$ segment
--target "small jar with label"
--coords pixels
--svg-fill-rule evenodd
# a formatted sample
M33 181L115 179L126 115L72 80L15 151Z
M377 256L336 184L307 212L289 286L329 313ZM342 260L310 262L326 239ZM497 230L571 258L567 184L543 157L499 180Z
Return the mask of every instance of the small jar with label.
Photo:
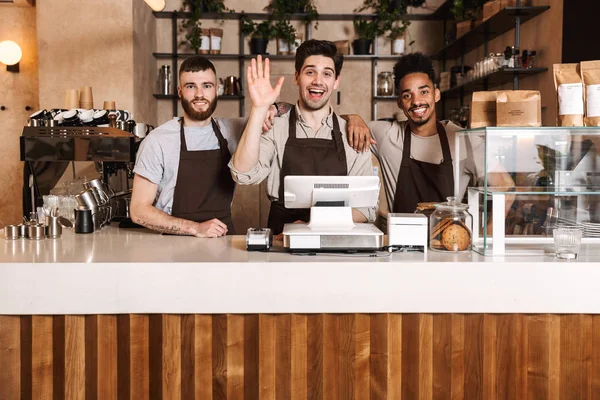
M461 203L454 197L449 197L447 202L435 204L435 210L429 218L429 245L431 250L443 252L465 252L469 251L471 247L472 231L472 217L468 210L469 205Z

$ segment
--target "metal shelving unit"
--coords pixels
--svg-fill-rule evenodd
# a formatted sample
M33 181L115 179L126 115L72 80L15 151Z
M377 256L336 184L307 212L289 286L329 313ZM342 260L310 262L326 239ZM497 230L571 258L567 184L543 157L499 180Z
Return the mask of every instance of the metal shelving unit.
M441 61L441 70L445 70L447 61L453 59L460 58L460 65L464 68L464 58L466 53L483 45L485 55L489 52L488 47L489 41L511 30L515 30L515 39L514 44L515 48L520 48L520 28L521 24L539 15L548 10L551 6L521 7L521 0L517 0L516 7L506 7L468 32L449 43L431 57ZM442 118L445 118L446 108L446 98L459 98L461 107L464 103L464 95L475 91L486 90L512 82L514 90L518 90L520 79L547 71L547 68L514 68L499 70L482 78L476 79L459 86L453 87L442 92ZM450 11L452 0L447 0L436 12L440 11L439 15L444 17L444 34L445 34L447 20L451 18Z
M178 53L177 32L177 24L178 20L191 17L191 13L174 11L175 12L153 12L154 17L161 19L170 19L172 27L172 53L152 53L156 59L172 59L173 81L173 87L177 87L177 81L178 59L193 57L194 53ZM344 55L344 61L371 61L373 90L372 97L372 119L377 119L377 102L395 99L397 97L376 96L378 71L377 66L378 60L395 60L399 56L389 55L379 55L377 51L377 41L375 40L373 46L373 55ZM239 60L239 78L241 83L242 91L241 96L226 96L228 100L239 100L239 115L243 116L245 112L244 101L244 80L245 72L244 61L256 56L244 54L244 35L240 33L239 54L212 54L208 55L211 59L234 60ZM203 13L204 20L239 20L241 33L241 17L246 16L252 20L265 20L269 18L269 13ZM375 19L375 14L319 14L318 21L352 21L359 15L364 19ZM423 21L445 19L447 12L443 6L435 12L428 14L411 14L407 16L408 20ZM161 95L155 94L154 97L158 99L170 99L173 103L173 115L176 116L178 112L178 95ZM271 60L294 60L294 55L268 55ZM306 14L291 14L291 20L306 20ZM306 26L305 37L308 41L311 37L311 23ZM218 99L225 99L225 95Z
M513 81L516 73L520 79L548 71L548 68L506 68L490 74L482 78L472 80L462 85L453 87L449 89L442 91L442 95L448 97L459 97L466 93L491 89ZM486 86L486 80L487 82L487 89Z

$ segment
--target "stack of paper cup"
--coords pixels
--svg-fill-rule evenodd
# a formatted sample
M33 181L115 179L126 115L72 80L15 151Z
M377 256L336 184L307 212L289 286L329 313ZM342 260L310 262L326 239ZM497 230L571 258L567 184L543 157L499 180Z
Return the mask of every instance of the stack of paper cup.
M103 109L106 110L115 110L116 108L116 102L114 101L104 101L103 105Z
M87 109L93 109L93 102L92 87L90 86L83 86L80 90L80 95L79 104L80 108Z
M64 108L66 109L70 109L79 108L80 99L79 96L79 91L76 89L68 89L65 94L65 103Z

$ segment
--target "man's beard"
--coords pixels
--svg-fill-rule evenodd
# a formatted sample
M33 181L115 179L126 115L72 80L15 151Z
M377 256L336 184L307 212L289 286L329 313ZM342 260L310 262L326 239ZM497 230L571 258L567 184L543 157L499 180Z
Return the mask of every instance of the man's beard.
M215 110L217 105L217 97L211 102L207 99L205 99L209 104L207 111L197 111L192 107L191 101L181 98L182 107L189 118L193 121L204 121L211 117Z
M405 113L408 119L416 126L422 126L426 124L430 121L431 117L431 115L426 119L420 120L416 120L412 118L411 114L412 110L425 106L429 109L429 105L419 105L417 106L412 107L408 110L409 111Z

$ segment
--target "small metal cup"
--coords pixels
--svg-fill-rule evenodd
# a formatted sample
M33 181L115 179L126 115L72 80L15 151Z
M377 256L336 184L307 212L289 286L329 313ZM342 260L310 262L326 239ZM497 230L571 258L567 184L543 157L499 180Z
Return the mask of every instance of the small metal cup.
M19 229L18 226L14 225L8 225L4 227L4 229L5 239L10 240L14 240L19 238L20 237L19 233Z
M45 217L46 227L45 236L49 238L57 238L61 237L62 233L62 226L59 222L59 217L48 216Z

